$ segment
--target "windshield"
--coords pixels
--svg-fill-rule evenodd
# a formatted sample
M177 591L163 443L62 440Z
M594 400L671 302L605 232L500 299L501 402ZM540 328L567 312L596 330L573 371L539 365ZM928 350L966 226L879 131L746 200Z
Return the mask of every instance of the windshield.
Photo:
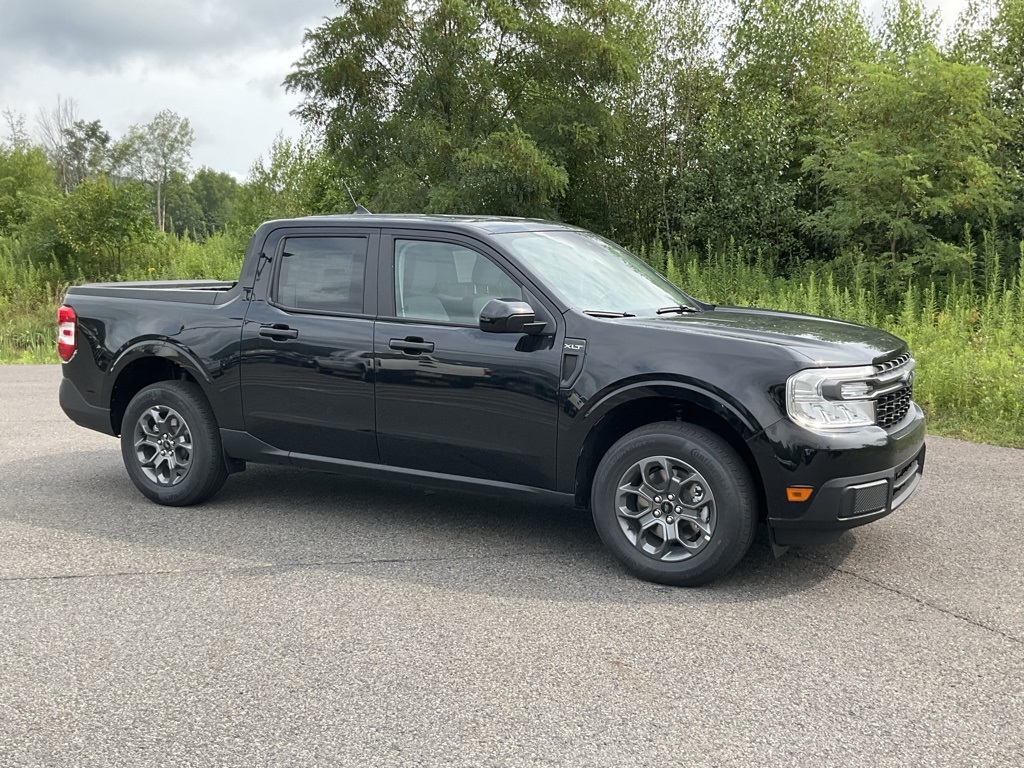
M568 303L585 312L616 314L653 314L659 310L695 310L699 308L693 300L655 270L621 247L592 233L562 230L500 234L496 236L517 255L524 264L535 272Z

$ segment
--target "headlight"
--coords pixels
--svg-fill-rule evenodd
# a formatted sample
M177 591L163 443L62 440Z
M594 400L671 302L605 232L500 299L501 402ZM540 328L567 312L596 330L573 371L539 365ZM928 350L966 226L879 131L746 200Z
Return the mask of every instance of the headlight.
M875 403L872 398L875 394L875 369L869 365L864 367L807 369L791 376L787 382L787 411L790 418L799 425L812 430L835 430L874 425L876 420Z

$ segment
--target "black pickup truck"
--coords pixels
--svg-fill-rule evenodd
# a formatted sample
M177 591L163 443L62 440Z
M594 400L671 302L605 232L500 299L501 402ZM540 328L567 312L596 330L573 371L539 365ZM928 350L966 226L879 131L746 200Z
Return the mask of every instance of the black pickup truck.
M128 475L143 494L162 505L188 505L207 499L248 462L266 462L454 487L589 507L603 542L628 569L645 580L695 586L721 576L745 556L760 520L778 551L879 519L907 500L919 483L925 459L923 411L912 400L914 362L904 342L883 331L855 324L785 313L710 305L692 298L622 248L583 229L539 220L442 216L350 215L274 221L263 224L251 239L238 282L183 281L84 285L70 288L59 311L60 405L80 425L119 437Z

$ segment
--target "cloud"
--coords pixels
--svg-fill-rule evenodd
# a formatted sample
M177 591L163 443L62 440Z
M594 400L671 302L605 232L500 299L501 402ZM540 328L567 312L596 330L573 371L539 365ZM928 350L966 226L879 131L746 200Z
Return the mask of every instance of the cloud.
M335 13L334 3L324 0L165 0L98 0L91 2L76 0L50 0L46 1L0 0L0 50L23 57L27 55L38 61L91 70L118 69L128 60L139 57L162 63L179 63L190 57L216 57L242 50L289 47L299 44L304 28L318 24L321 17Z
M117 138L131 125L148 123L160 109L170 109L189 119L194 129L193 166L205 165L243 176L257 156L266 152L278 131L294 137L302 130L298 121L288 113L299 104L300 96L286 94L280 84L302 52L303 31L340 12L332 0L0 0L0 109L10 108L27 116L30 127L38 111L53 109L58 95L76 100L82 119L98 119Z

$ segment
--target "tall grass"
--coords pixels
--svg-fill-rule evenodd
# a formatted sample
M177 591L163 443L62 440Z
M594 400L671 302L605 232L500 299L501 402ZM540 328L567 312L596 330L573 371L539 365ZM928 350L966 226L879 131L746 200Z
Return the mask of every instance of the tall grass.
M86 282L87 278L79 272L68 278L69 270L54 261L44 265L35 264L25 254L19 242L11 238L0 238L0 363L50 363L59 361L56 354L56 311L67 287L72 283ZM103 278L124 281L183 279L237 279L246 243L244 235L216 234L202 244L174 236L161 237L154 243L138 244L122 256L122 273Z
M1024 448L1024 242L1008 250L986 237L977 250L970 248L975 279L941 280L895 286L879 263L852 257L829 264L777 264L734 244L697 251L640 250L642 256L690 293L713 303L771 308L843 319L882 327L907 340L918 363L914 397L927 410L931 432ZM56 264L33 265L18 254L17 244L0 238L0 362L55 362L55 310L68 284L65 271ZM245 245L245 237L218 235L201 244L172 236L135 249L123 261L122 280L207 278L230 279L237 277Z
M911 283L900 289L890 284L879 264L853 258L830 265L801 264L790 268L788 277L779 275L779 266L732 244L716 250L658 253L657 249L642 254L649 263L662 268L671 280L698 298L720 304L761 307L830 317L882 327L907 341L916 360L915 398L925 410L933 433L1024 448L1024 241L1013 249L1013 259L1007 259L998 244L986 237L974 257L976 280Z
M186 238L168 236L154 245L148 246L135 255L130 264L118 279L127 280L216 279L221 280L233 280L238 278L246 243L246 239L230 234L216 234L201 244Z
M54 362L56 358L56 307L68 284L63 279L60 269L54 263L42 268L15 258L15 243L0 238L0 362Z

